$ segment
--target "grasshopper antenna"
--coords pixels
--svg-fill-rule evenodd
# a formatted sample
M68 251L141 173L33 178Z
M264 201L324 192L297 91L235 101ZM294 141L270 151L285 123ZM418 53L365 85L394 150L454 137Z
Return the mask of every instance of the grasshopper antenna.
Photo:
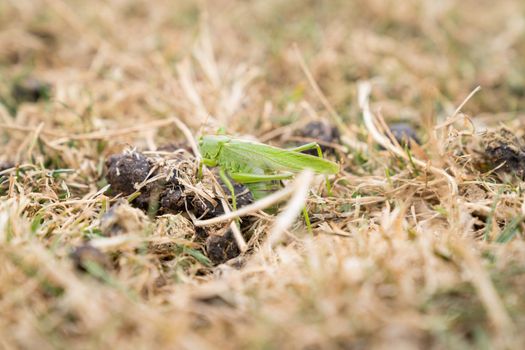
M203 136L204 127L208 124L208 119L209 121L210 115L208 114L206 114L206 117L204 121L202 121L196 134L196 137L197 139Z

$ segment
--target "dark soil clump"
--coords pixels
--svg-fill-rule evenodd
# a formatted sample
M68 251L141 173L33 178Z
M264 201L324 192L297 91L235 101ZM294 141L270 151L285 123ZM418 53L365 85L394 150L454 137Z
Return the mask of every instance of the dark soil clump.
M151 164L145 156L137 152L132 152L110 156L106 162L108 168L107 175L108 181L111 185L112 191L125 195L129 195L136 192L135 185L144 181L151 169Z
M109 261L106 255L101 251L99 249L88 244L84 244L77 247L70 253L70 257L73 262L75 267L80 271L89 272L91 265L97 265L101 268L107 268L109 265Z
M181 212L185 210L185 195L183 189L178 186L174 188L169 188L165 190L160 198L160 208L165 212L170 213L174 213Z
M217 235L210 235L205 242L207 255L214 265L218 265L238 256L240 252L232 232L230 228L225 234L221 236Z
M38 79L31 77L22 80L14 84L12 88L11 94L13 98L17 103L28 102L34 103L39 101L43 99L49 99L51 92L51 85Z
M148 177L153 167L153 162L141 153L137 152L130 152L112 156L106 161L107 171L107 179L111 186L111 191L115 194L120 194L128 196L136 192L141 193L132 201L135 207L145 210L151 210L151 208L158 208L158 203L161 196L161 184L156 181L154 182L141 185Z
M398 143L403 147L410 147L410 139L419 144L421 143L416 132L414 128L411 124L404 122L400 122L398 123L393 123L389 125L390 130L392 134Z
M131 201L131 205L146 212L152 216L168 214L182 214L188 217L187 213L192 213L197 219L208 219L224 214L224 210L219 198L209 199L198 194L195 190L196 177L195 170L195 160L191 154L183 149L179 149L174 152L176 158L171 160L151 158L141 153L133 151L111 156L106 162L106 174L107 180L114 195L120 194L126 196L141 193ZM194 239L205 244L209 259L216 265L239 255L239 251L230 229L223 235L219 236L215 232L225 230L215 227L196 228ZM131 214L126 211L133 210L128 206L117 203L101 218L101 230L104 235L111 236L127 232L134 229L121 224L130 221L119 218ZM243 185L231 181L236 195L237 209L250 204L254 201L252 193ZM249 236L248 231L254 220L245 217L241 222L240 228L244 236ZM231 205L231 195L226 185L216 176Z
M241 184L232 182L234 189L234 191L236 198L237 207L239 208L252 204L254 200L252 193L249 191L247 187ZM226 194L231 195L225 184L221 181L220 180L220 184Z
M497 169L498 173L507 173L514 174L521 179L525 179L525 144L523 140L519 138L511 131L505 128L501 128L500 130L486 133L483 138L485 165L490 170Z
M201 198L194 197L191 203L195 214L200 218L206 219L222 215L224 211L220 203L214 206L211 202ZM233 186L237 204L237 208L243 207L253 203L254 199L252 194L246 186L234 182L230 179ZM231 196L230 192L227 187L219 177L218 179L219 183L222 189L226 195L230 198L229 202L231 203Z
M300 129L295 132L295 136L313 139L321 143L333 143L337 144L340 143L340 134L338 129L333 125L327 122L323 121L312 121ZM330 153L334 149L324 144L320 144L321 149L323 153ZM318 155L317 150L313 149L302 152L316 156Z

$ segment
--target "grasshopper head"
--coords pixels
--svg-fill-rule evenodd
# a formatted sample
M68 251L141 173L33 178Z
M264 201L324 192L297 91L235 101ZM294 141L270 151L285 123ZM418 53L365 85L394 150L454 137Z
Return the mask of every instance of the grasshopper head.
M229 137L220 135L208 135L202 136L199 140L199 149L201 154L203 158L210 159L216 159L219 153L221 148L224 143L228 142Z

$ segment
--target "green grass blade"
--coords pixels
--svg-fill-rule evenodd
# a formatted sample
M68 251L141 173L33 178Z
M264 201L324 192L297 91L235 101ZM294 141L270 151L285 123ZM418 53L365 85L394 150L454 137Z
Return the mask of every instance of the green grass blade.
M519 227L520 223L522 222L524 218L522 215L511 220L511 222L507 225L506 225L504 229L497 238L496 241L498 243L506 243L511 241L518 232L520 232Z

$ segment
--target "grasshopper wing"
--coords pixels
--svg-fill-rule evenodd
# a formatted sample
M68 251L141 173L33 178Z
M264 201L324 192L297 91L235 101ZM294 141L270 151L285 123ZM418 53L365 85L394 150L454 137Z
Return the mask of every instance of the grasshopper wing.
M318 157L293 151L285 150L275 147L263 144L235 139L233 139L223 146L224 155L228 158L228 153L238 159L244 159L248 165L275 171L286 171L299 172L308 168L318 174L335 174L339 172L339 167L336 163Z

